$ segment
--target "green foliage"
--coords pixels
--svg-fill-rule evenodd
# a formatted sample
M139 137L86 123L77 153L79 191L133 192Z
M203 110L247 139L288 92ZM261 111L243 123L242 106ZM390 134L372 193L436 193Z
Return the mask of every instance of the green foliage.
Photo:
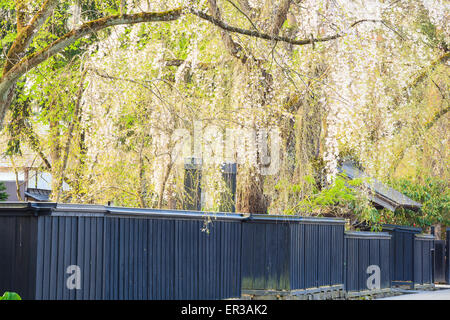
M449 182L437 177L427 177L422 182L404 178L391 181L390 185L412 199L422 204L422 209L418 212L405 209L399 209L393 217L387 222L394 223L400 223L410 225L417 225L422 227L426 227L438 223L446 225L450 225L450 216L449 212L450 204Z
M331 185L321 190L318 189L316 182L312 176L305 176L306 187L310 188L311 192L305 195L306 196L293 207L285 210L285 214L311 214L319 216L325 215L338 216L348 218L352 220L363 221L367 223L374 230L378 230L381 224L382 217L378 210L371 205L364 191L364 179L359 178L350 180L343 175L338 175ZM291 185L291 189L298 192L300 189L305 188L304 184Z
M63 175L83 196L84 202L102 202L104 196L126 206L143 205L137 200L142 197L146 204L167 203L182 194L182 170L169 168L174 141L167 139L176 128L187 128L191 133L193 120L204 119L225 129L249 125L264 128L274 124L281 128L284 148L280 173L264 180L264 193L276 212L322 215L340 216L366 222L375 227L384 222L431 223L448 204L440 200L425 205L426 217L406 212L379 211L370 205L360 181L349 181L340 176L329 186L322 189L317 180L324 171L324 152L332 152L334 146L326 141L335 136L341 158L352 158L365 165L371 162L371 167L378 177L385 177L386 165L408 141L421 141L420 146L409 148L429 150L430 158L442 157L445 167L445 152L435 152L435 147L448 142L431 130L427 138L417 139L418 127L433 118L433 114L447 105L448 71L445 65L430 68L430 78L413 89L407 103L404 87L417 70L447 51L443 28L433 24L428 12L409 5L407 1L398 3L383 13L383 19L396 26L395 32L376 23L356 37L350 34L336 40L339 46L328 43L300 46L282 45L246 36L231 34L240 51L250 58L244 65L229 48L220 29L194 15L185 15L176 21L151 23L109 28L84 37L30 71L18 81L15 99L9 109L7 155L26 155L31 151L45 155L53 166L52 176L58 174L63 148L68 140L70 124L77 122L71 135L68 164ZM139 1L103 0L60 1L51 16L37 32L24 57L44 48L70 31L74 4L80 7L81 20L85 22L120 13L121 5L129 6L130 12L145 10ZM340 22L333 17L347 16L344 9L340 15L318 3L316 8L323 19L317 28L309 23L308 13L293 7L279 34L294 38L295 30L303 30L306 38L331 34L330 23ZM0 65L17 35L15 0L0 0ZM246 17L228 1L219 3L223 20L237 27L253 29ZM273 18L273 7L249 12L256 25L268 31ZM80 124L74 116L84 61L89 70L84 86L91 89L83 93ZM148 9L158 11L173 8L166 1L147 1ZM357 104L346 112L333 102L345 96ZM349 78L356 85L353 96L336 79ZM105 123L112 126L112 139L103 139L101 127ZM29 1L29 14L36 13L43 1ZM216 183L209 180L206 185L212 193L220 191ZM213 210L226 202L214 194ZM33 145L29 128L34 128L39 139ZM169 172L166 189L159 188L165 176L166 167ZM334 134L329 124L336 122L340 129ZM195 2L200 8L207 9L207 2ZM421 158L407 153L404 160ZM434 161L422 160L435 169ZM407 166L402 176L413 173ZM336 118L330 111L342 110ZM105 52L104 56L94 54L97 50ZM91 52L96 58L89 62Z
M22 300L20 296L17 293L13 292L6 292L2 295L4 296L0 296L0 300Z
M51 43L70 31L67 24L71 16L69 8L75 2L71 1L60 1L57 6L52 15L39 30L33 40L30 46L24 54L29 55L48 46ZM16 5L15 1L0 1L0 65L3 65L8 51L17 35ZM105 16L119 14L120 1L94 1L82 0L76 2L80 7L83 14L82 19L84 21L99 19ZM73 44L66 48L59 54L52 58L53 62L58 62L63 65L67 64L74 56L81 55L90 44L97 40L97 34L92 34L78 40ZM31 11L35 13L40 6L40 2L30 4Z
M8 194L5 192L3 192L7 189L6 188L5 184L2 182L0 182L0 201L6 201L8 197Z
M437 29L435 25L429 19L428 15L424 14L420 15L417 23L420 31L425 36L425 40L427 44L433 47L438 47L448 51L448 46L445 40L445 36L443 32Z
M16 30L15 21L16 20L12 19L14 15L13 16L15 6L14 2L10 1L0 1L0 66L4 64L6 56L6 53L11 45L15 39L17 34Z
M307 197L303 200L299 202L299 207L307 209L314 211L317 207L321 207L334 206L340 203L344 202L353 201L355 197L353 190L348 187L345 180L342 176L337 176L332 185L320 191L314 186L315 182L311 176L307 176L306 181L313 186L313 191L312 195ZM353 185L356 185L356 182L352 182Z

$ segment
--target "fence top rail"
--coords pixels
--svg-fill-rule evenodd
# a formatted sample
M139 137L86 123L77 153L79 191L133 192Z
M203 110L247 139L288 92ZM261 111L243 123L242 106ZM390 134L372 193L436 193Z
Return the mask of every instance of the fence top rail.
M45 202L41 202L37 203L33 202L7 201L5 202L0 202L0 216L30 216L47 215L51 213L52 209L56 207L56 203Z
M324 224L334 224L343 225L346 223L345 219L340 218L318 217L308 217L293 215L279 215L257 214L251 214L246 221L249 222L254 222L277 223L285 223L296 222L301 223Z
M346 231L344 235L345 235L345 238L350 238L355 239L353 238L369 239L367 240L374 239L391 239L392 235L386 232L370 232L350 231Z
M195 211L185 210L153 209L147 208L143 209L137 208L115 207L107 207L108 211L108 215L117 217L124 216L138 216L145 217L145 216L157 218L172 218L191 219L195 219L208 218L220 220L245 220L250 216L247 214L232 213L222 212L217 212Z
M209 218L213 220L243 220L248 218L249 214L244 214L217 212L191 211L185 210L171 210L144 208L135 208L119 207L85 204L68 204L49 202L0 202L0 216L40 216L44 215L61 216L89 216L93 217L97 216L128 217L142 217L155 218L178 219L196 219Z
M418 240L426 240L424 241L429 240L427 241L435 240L435 236L430 234L415 234L415 239Z
M70 204L50 202L0 202L0 216L6 216L29 215L38 216L45 215L62 216L66 215L85 216L102 216L106 215L116 217L137 217L162 218L193 219L210 218L216 220L236 220L253 222L276 223L299 223L322 224L330 224L345 225L345 220L341 218L319 217L309 217L293 215L246 214L236 213L177 210L142 208L133 208L86 204Z

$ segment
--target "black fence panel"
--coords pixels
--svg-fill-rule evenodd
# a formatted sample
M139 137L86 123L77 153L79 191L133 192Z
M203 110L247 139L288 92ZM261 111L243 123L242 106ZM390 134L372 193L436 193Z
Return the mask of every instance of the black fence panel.
M106 210L96 206L86 206L77 209L73 206L62 206L55 212L56 205L47 203L36 204L28 203L2 203L0 207L0 230L0 238L2 245L0 249L0 291L14 291L19 293L23 299L101 299L103 295L103 238L104 231L102 217ZM76 216L72 213L76 210ZM83 274L79 274L82 268Z
M36 277L36 253L37 219L31 210L25 210L20 206L11 206L6 210L0 210L0 294L6 291L12 291L20 293L23 299L31 299L35 297Z
M155 217L153 209L148 216L143 215L131 218L121 208L120 217L117 209L111 209L111 213L116 216L108 218L108 236L111 238L107 247L108 256L111 256L109 281L116 289L106 291L112 294L107 299L217 299L233 297L240 297L240 262L241 228L240 220L232 221L218 219L205 226L204 218L200 216L195 219L188 214L174 219L170 219L173 213L167 212L164 217Z
M378 289L385 289L391 287L390 270L390 249L391 235L387 233L357 232L345 232L345 290L349 292L355 292Z
M103 207L104 206L16 203L5 203L0 206L0 291L16 291L25 299L74 299L89 300L112 299L122 300L159 299L213 299L236 298L241 296L240 256L241 250L241 221L245 217L237 214L229 214Z
M434 260L433 256L434 246L434 235L419 234L415 235L414 246L414 284L431 284L434 282L433 271Z
M388 233L350 232L344 233L344 219L265 215L244 216L240 214L110 207L90 205L69 205L50 203L0 203L0 292L16 291L25 299L87 300L210 299L240 298L242 291L282 291L293 294L321 290L345 289L350 292L389 288L394 281L428 285L439 280L438 272L434 275L434 256L441 261L444 256L443 244L435 241L432 235L419 235L420 229L400 226L383 226ZM450 238L450 228L447 232L447 249ZM447 263L446 272L448 277L449 267Z
M445 271L445 267L446 263L445 258L445 241L443 240L435 240L434 243L434 282L437 283L444 283L446 282Z
M102 299L104 295L103 284L105 258L103 250L104 246L104 218L93 216L78 216L67 213L61 216L53 215L38 217L37 251L36 282L36 299L51 300L73 299L84 300L95 300Z
M269 288L275 290L289 290L289 250L290 246L289 227L288 223L244 223L242 227L242 285L243 289L260 290L264 290Z
M167 219L148 219L138 218L134 219L126 217L112 217L107 219L105 250L108 257L107 276L105 283L106 299L120 300L163 299L173 299L174 295L175 255L174 245L175 221Z
M392 225L384 225L382 231L388 232L392 235L391 242L391 279L394 285L397 284L412 284L414 276L414 238L415 234L419 234L421 232L421 228Z
M341 219L317 218L305 218L293 216L253 215L243 222L242 255L242 287L246 292L275 290L282 291L302 290L322 287L343 286L343 238L345 221Z
M342 272L343 268L343 237L344 227L342 223L335 223L331 221L319 223L313 220L306 220L301 223L291 224L291 239L292 243L291 250L291 262L290 267L291 277L290 284L292 289L308 289L326 286L343 285L343 280Z

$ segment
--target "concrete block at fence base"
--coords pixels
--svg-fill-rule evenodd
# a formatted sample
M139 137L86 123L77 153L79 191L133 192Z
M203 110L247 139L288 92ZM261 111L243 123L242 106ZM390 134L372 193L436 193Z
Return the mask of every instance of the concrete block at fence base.
M280 291L270 290L244 290L242 295L242 299L249 300L324 300L345 299L345 293L342 286L339 285L335 286L329 286L325 287L313 288L301 290L293 290L289 291L285 290Z
M436 288L434 284L415 284L414 287L415 290L435 290Z
M406 290L415 288L414 287L414 283L412 282L401 282L393 281L391 286L394 288L402 289Z
M343 291L339 291L341 290L337 291L332 291L331 294L331 299L333 300L337 299L342 298L343 294L342 295Z
M393 291L389 288L384 288L386 289L367 290L354 292L347 292L346 297L347 295L346 299L351 300L365 299L369 300L393 295Z
M257 299L260 300L280 300L278 299L279 297L280 296L272 295L264 295L262 296L261 296Z

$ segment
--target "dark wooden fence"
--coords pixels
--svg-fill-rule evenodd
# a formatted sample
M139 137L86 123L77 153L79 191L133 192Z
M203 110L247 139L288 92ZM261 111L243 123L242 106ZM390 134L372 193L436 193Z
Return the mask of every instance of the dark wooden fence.
M380 270L380 289L391 287L391 280L409 280L419 284L429 284L433 282L432 236L416 235L420 230L397 226L386 226L390 234L352 232L344 235L344 219L312 218L292 216L256 215L110 207L90 205L69 205L50 203L0 203L0 292L16 291L25 299L137 300L142 299L215 299L238 298L244 293L274 293L295 295L326 291L364 291L370 278L377 266Z
M347 292L353 292L370 291L386 289L391 287L390 256L391 235L387 233L361 232L345 232L345 288Z
M382 230L388 232L392 235L391 244L391 279L394 285L396 284L403 285L401 284L413 285L414 275L414 243L415 235L421 233L421 228L392 225L385 225Z
M434 283L434 277L433 273L434 263L434 236L430 235L416 234L414 241L414 284L430 284Z
M263 291L288 291L295 294L303 290L313 291L315 289L327 287L331 290L343 289L343 238L345 221L341 219L313 218L306 218L287 216L263 215L253 215L250 219L244 220L243 225L242 268L242 282L244 293L259 294Z
M126 208L107 208L102 206L41 204L22 203L0 208L0 291L14 291L20 293L24 299L134 299L219 299L241 297L240 262L242 215L234 214L212 214L184 211L145 210ZM207 219L210 223L205 225Z

